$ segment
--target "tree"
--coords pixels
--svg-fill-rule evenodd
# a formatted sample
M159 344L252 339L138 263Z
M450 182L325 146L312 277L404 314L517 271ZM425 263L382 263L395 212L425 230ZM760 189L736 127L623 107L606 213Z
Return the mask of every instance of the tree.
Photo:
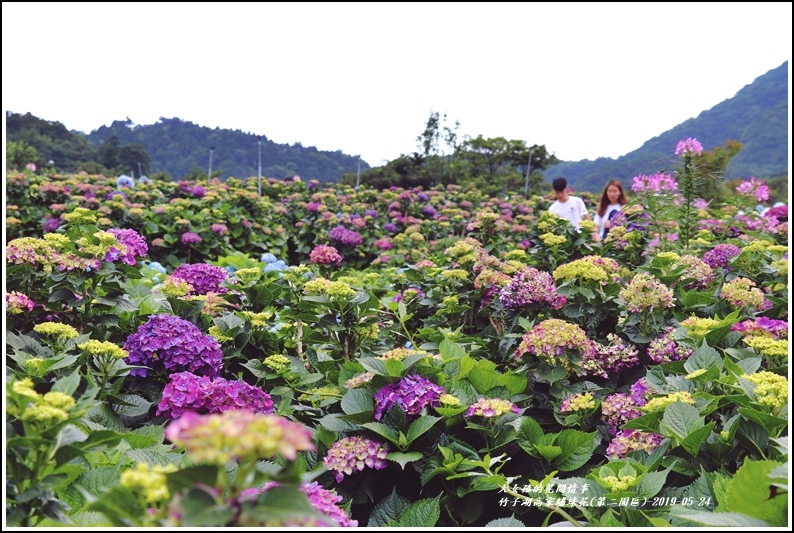
M15 142L9 140L6 144L6 168L12 170L21 170L29 163L37 163L39 157L36 148L23 141Z
M124 173L132 171L138 175L148 175L150 171L151 158L144 148L141 144L134 143L123 146L119 151L118 157L119 165Z
M121 147L118 137L114 134L109 137L99 148L97 154L98 162L111 171L120 165L119 155Z

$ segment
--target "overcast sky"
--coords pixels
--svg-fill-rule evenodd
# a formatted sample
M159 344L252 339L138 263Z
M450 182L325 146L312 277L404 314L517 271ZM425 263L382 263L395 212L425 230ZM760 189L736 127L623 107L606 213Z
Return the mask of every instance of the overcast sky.
M640 147L644 142L735 95L737 91L791 58L791 2L675 3L373 3L70 3L3 2L3 109L63 123L69 129L88 132L128 117L137 124L152 124L162 117L175 117L204 126L236 129L265 136L276 143L300 144L362 157L371 166L418 150L417 140L433 110L446 115L450 126L459 121L458 134L523 140L530 144L540 144L565 161L621 156Z

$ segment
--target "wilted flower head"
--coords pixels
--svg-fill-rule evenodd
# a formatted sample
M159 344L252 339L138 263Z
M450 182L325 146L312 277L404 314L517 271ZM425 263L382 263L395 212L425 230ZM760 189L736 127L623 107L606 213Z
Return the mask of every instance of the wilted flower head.
M219 374L222 363L222 353L219 343L212 337L204 334L193 324L178 317L166 314L151 315L148 321L139 327L136 332L128 337L124 349L130 354L126 363L133 365L143 365L156 370L175 371L189 370L190 372L213 377ZM147 376L148 369L134 369L130 371L132 375Z
M333 443L327 454L323 460L323 464L326 469L333 471L337 482L341 482L345 474L350 475L367 467L377 470L383 469L387 467L386 457L388 453L388 445L360 436L344 437Z
M231 459L252 461L271 458L276 455L280 455L290 460L296 460L298 450L314 450L310 432L303 426L276 415L257 413L247 410L239 410L213 414L202 415L189 411L167 425L165 431L166 438L179 447L184 448L188 451L192 460L199 463L208 463L224 467Z
M440 396L446 392L444 388L419 375L414 374L403 377L398 383L383 386L375 395L375 405L374 418L379 421L384 414L396 404L400 406L405 413L407 419L414 418L419 415L425 407L438 407Z
M173 277L184 280L193 287L194 292L202 295L211 292L221 294L225 293L229 290L221 286L222 282L228 277L228 273L224 268L204 263L196 264L183 264L177 267L172 274Z
M342 261L342 257L335 247L321 244L315 247L310 254L310 259L313 264L327 265L336 264L337 267L341 265Z
M701 155L703 151L703 148L701 144L697 139L693 138L687 138L687 139L679 141L675 150L674 154L677 156L684 155L688 154Z

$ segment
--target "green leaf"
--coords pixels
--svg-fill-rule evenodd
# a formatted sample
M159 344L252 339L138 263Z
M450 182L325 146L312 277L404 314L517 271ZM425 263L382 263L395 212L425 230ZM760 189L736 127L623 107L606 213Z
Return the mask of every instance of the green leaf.
M88 410L84 416L85 420L94 424L99 427L91 427L91 429L99 429L103 428L118 431L124 431L125 427L118 415L105 403L99 403Z
M391 494L379 502L375 507L370 515L367 525L368 528L377 527L383 527L392 522L398 522L401 516L410 503L407 499L396 494L396 489L393 489Z
M512 373L503 374L497 377L497 384L505 387L511 396L523 393L527 389L528 383L527 376L516 374Z
M403 470L406 464L410 462L416 461L422 459L423 455L421 452L392 452L387 454L386 459L393 461L399 464Z
M658 433L659 429L659 424L663 417L663 412L657 411L640 416L625 423L623 427L626 429L635 429L652 433Z
M745 374L749 375L755 373L760 367L762 363L762 357L747 357L749 358L742 359L737 362L737 365L742 368Z
M749 407L739 407L738 412L742 415L762 425L773 433L775 433L777 428L781 428L788 424L788 420L784 418L774 416Z
M358 424L345 420L341 419L339 414L330 414L320 419L318 422L321 426L330 431L335 432L344 432L355 431L359 428Z
M173 446L162 444L140 449L131 449L126 451L127 455L139 463L146 463L150 465L161 465L178 464L182 455L181 453L174 451Z
M360 358L356 361L360 364L368 371L372 372L377 375L384 376L390 376L386 366L386 361L381 359L372 357L366 358Z
M400 518L399 523L400 527L434 527L440 516L440 510L439 497L436 498L420 500L410 504L403 512Z
M57 380L52 387L51 391L61 392L69 396L70 396L76 391L80 381L80 375L79 370L77 367L72 373Z
M47 369L50 371L58 370L62 368L68 368L72 366L76 363L80 356L78 355L71 355L67 354L58 360Z
M458 372L457 378L460 379L466 377L471 370L471 369L475 367L475 360L466 354L465 356L459 359L460 363L460 369Z
M469 371L467 378L480 394L485 394L490 389L494 387L497 383L497 379L499 376L499 372L493 369L484 367L478 363L478 364Z
M399 436L397 432L393 429L386 425L378 422L370 422L359 425L370 430L383 437L387 439L394 444L398 446L399 440Z
M197 483L209 486L213 486L217 483L219 467L213 465L196 465L183 468L175 472L167 474L166 479L166 484L171 492L175 493L194 488Z
M367 390L353 388L348 390L341 400L341 407L344 413L348 415L353 415L361 413L371 413L374 409L374 404L372 395Z
M689 374L699 369L708 369L712 367L716 367L722 372L722 360L716 350L704 342L685 362L684 367Z
M671 467L662 471L648 472L644 475L638 484L635 489L635 494L641 498L651 498L657 494L663 489L668 474L671 469Z
M439 345L439 352L444 363L454 360L460 359L467 355L464 349L456 343L452 341L448 338L444 338Z
M485 525L485 527L506 528L518 527L525 528L526 526L524 523L517 519L513 516L510 517L492 520Z
M679 441L684 439L694 428L699 427L703 425L697 408L679 401L676 401L666 407L660 426L660 430L664 436L672 437L676 437Z
M200 489L193 489L186 493L181 501L182 513L181 526L186 527L219 527L227 524L233 517L235 511L230 507L223 505L218 505L213 497L205 491ZM275 487L269 490L275 490L283 487Z
M118 415L131 417L140 416L148 413L153 403L140 396L132 394L127 394L120 396L121 400L129 405L117 405L116 410Z
M720 512L693 511L686 507L680 506L676 506L671 509L669 515L675 518L689 521L694 525L698 525L716 527L722 527L766 528L770 525L765 521L756 519L740 513Z
M400 377L404 369L404 363L397 359L389 359L385 361L385 367L388 375L392 377Z
M108 488L117 484L120 477L120 471L117 465L112 467L95 467L88 470L78 477L75 483L77 485L90 495L98 496L104 493Z
M788 506L788 501L786 493L771 497L771 488L772 484L769 475L780 463L768 460L758 461L747 459L737 471L729 482L725 492L723 505L719 507L727 512L741 513L765 522L773 527L785 526L787 522Z
M535 447L535 445L543 435L543 431L538 422L530 417L521 417L513 423L514 427L516 423L518 423L517 434L519 446L528 453L533 454Z
M684 438L681 442L682 447L693 457L698 457L701 446L706 439L711 433L716 423L712 421L708 424L694 430Z
M427 415L429 416L424 416L411 423L408 429L406 436L409 444L433 427L441 418Z
M558 446L552 445L536 445L534 449L548 461L551 462L562 453L562 448Z
M555 443L561 448L561 452L556 458L555 463L555 467L562 471L570 471L575 470L583 465L592 457L595 447L595 439L596 433L586 433L581 431L570 429L565 429L559 433Z

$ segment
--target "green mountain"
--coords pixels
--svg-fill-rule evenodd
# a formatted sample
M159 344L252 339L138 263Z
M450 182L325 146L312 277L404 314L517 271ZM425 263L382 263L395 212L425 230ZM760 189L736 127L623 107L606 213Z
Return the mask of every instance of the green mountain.
M131 121L115 121L109 126L103 126L89 134L87 138L92 145L99 147L115 136L121 144L140 144L151 157L151 172L166 171L177 180L191 172L195 164L205 173L209 168L210 149L212 148L212 172L220 171L220 178L233 176L241 179L258 175L258 139L256 135L236 130L203 127L177 118L161 118L157 123L150 125L133 125ZM336 182L346 172L357 172L359 157L344 154L340 151L321 151L314 147L305 147L298 143L291 145L274 143L262 135L261 145L262 177L284 179L298 174L304 180L316 179L322 182ZM361 161L362 170L370 167Z
M583 191L599 192L609 179L619 179L627 186L634 176L670 169L674 150L679 140L692 137L698 139L706 151L719 147L727 140L737 140L743 144L742 150L730 161L725 177L731 179L752 176L767 178L787 176L790 140L788 134L788 109L790 93L788 82L788 62L784 62L781 66L771 70L737 92L735 96L647 141L638 149L616 159L604 158L574 162L562 162L547 169L543 174L550 180L558 176L565 176L573 188Z

